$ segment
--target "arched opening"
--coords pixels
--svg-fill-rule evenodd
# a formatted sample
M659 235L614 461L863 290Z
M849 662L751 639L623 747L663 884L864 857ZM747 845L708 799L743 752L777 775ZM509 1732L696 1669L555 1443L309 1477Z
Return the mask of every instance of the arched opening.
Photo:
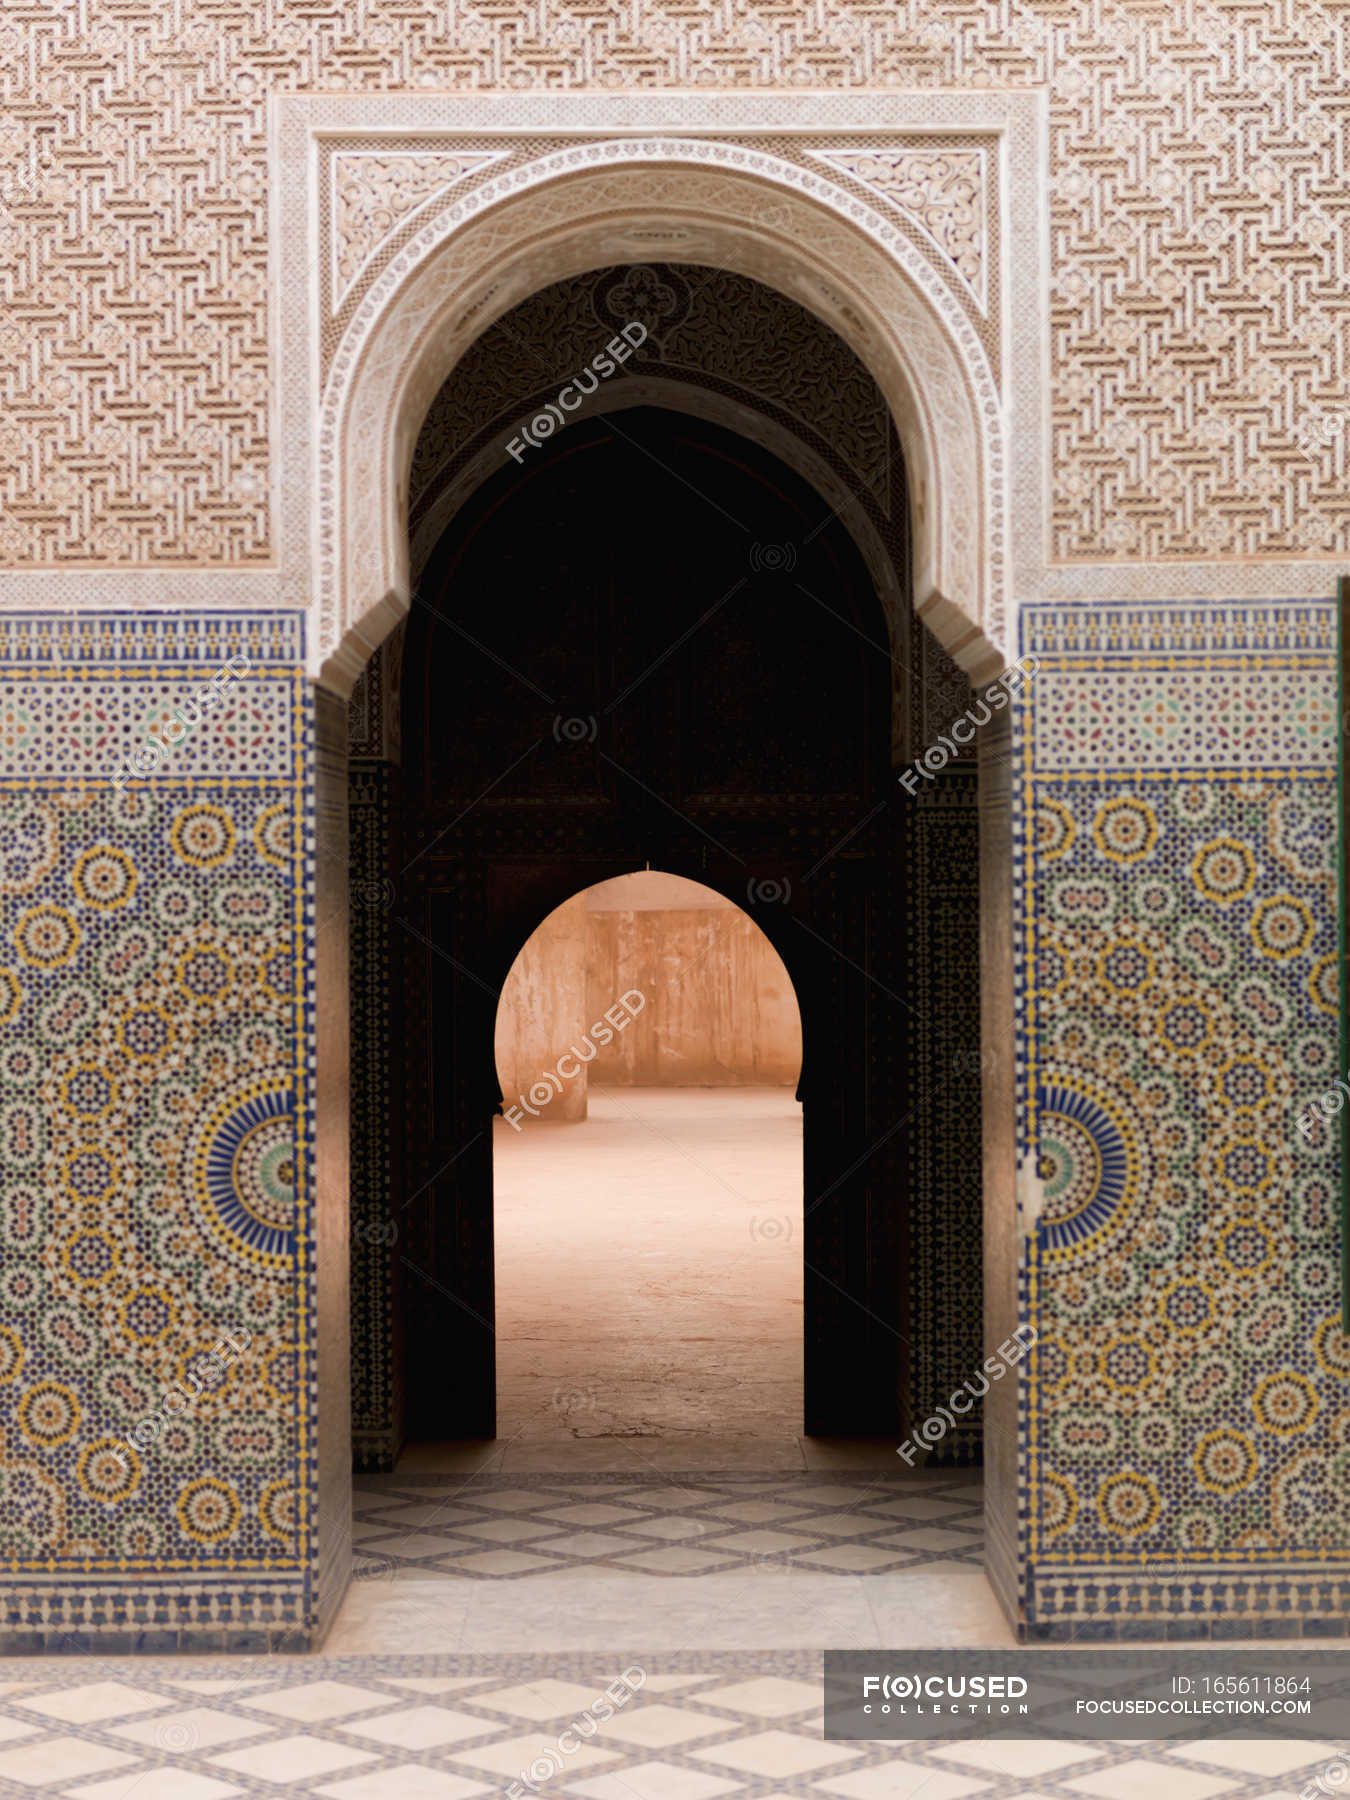
M974 765L922 794L930 807L896 807L896 770L963 706L960 670L935 691L904 630L918 631L911 580L929 597L924 617L966 668L991 666L990 641L955 624L924 579L926 549L893 560L883 532L885 582L852 503L841 505L812 454L780 458L743 436L733 410L689 404L673 419L657 382L490 473L481 462L453 498L444 535L429 548L436 497L423 497L413 611L374 661L359 707L384 685L369 722L399 760L383 879L357 884L375 897L394 975L397 1064L386 1077L411 1127L388 1154L403 1161L388 1331L408 1380L394 1400L399 1422L364 1464L384 1468L388 1442L482 1436L496 1429L490 1139L501 1090L490 1057L497 999L516 952L539 920L583 886L652 866L707 884L751 910L792 973L804 1021L804 1426L807 1434L896 1437L950 1391L981 1342L979 1202L979 930L974 872ZM889 386L884 396L901 483L893 524L933 545L957 517L924 475L907 496ZM682 575L721 531L750 570L715 593ZM735 526L688 522L701 468ZM981 1427L976 1419L929 1455L947 1463L979 1460ZM679 496L656 507L633 489L639 472L664 468ZM731 489L768 509L748 533L726 504ZM978 553L985 517L975 505L956 529ZM355 641L388 621L377 604ZM643 637L661 620L671 627L658 644Z
M811 1432L894 1432L904 1343L903 1219L905 1075L904 931L897 932L904 815L890 775L890 641L873 586L853 540L799 475L729 431L652 408L580 423L490 480L459 515L427 570L409 625L403 697L403 866L395 910L404 977L405 1181L411 1193L402 1240L410 1436L437 1439L491 1436L496 1429L491 1123L501 1098L491 1056L499 992L524 937L560 901L598 880L652 866L699 881L747 905L786 963L803 1008L806 1163L805 1427Z
M886 398L914 488L912 572L915 608L972 679L989 680L1006 661L1004 454L998 390L980 334L905 234L866 216L828 178L805 178L769 153L707 141L615 139L592 158L569 150L540 159L527 180L488 181L465 208L448 192L355 308L326 383L317 445L315 535L318 628L311 660L327 688L346 695L371 652L405 614L409 603L408 483L413 454L430 400L458 360L487 326L540 287L544 272L553 280L649 255L654 242L675 249L690 265L735 270L788 294L832 328L871 372Z
M419 1207L436 1181L451 1181L435 1205L459 1270L484 1268L481 1243L454 1190L474 1180L473 1151L400 1169L410 1149L382 1119L380 1095L410 1097L401 1069L357 1065L347 1110L346 951L339 924L349 916L362 968L384 953L388 979L350 985L366 1015L386 1014L402 1059L420 1062L423 1119L450 1122L455 1075L427 1084L427 1044L402 1016L433 1008L427 985L451 965L431 950L410 976L403 962L409 933L457 924L462 907L492 911L481 867L462 871L448 900L405 890L405 808L417 767L390 771L414 738L395 724L398 670L425 665L425 606L410 619L410 477L431 401L486 330L547 283L661 254L773 287L836 333L876 381L905 464L910 609L971 680L990 680L1010 656L1005 409L989 350L946 279L910 239L821 170L789 166L759 142L663 137L662 110L607 140L586 139L462 196L452 182L419 209L416 223L333 332L313 336L311 359L282 394L285 425L313 452L306 510L313 574L308 660L319 690L319 908L339 923L318 941L317 1078L334 1103L317 1107L320 1489L334 1497L346 1472L347 1325L366 1276L393 1277L361 1327L384 1356L363 1388L358 1356L352 1442L366 1467L381 1467L416 1415L416 1396L396 1389L395 1370L420 1368L411 1262L419 1259L419 1282L440 1280ZM982 1328L969 1296L979 1281L979 1192L954 1232L943 1218L932 1262L962 1300L939 1308L977 1337L1004 1337L1018 1318L1012 1060L1012 835L1010 770L994 742L988 782L981 768L981 888L989 900L975 927L966 894L943 889L944 910L962 920L940 949L962 952L943 973L926 1093L947 1092L972 1004L978 1004L986 1055L963 1043L958 1067L982 1069L978 1088L964 1084L944 1123L977 1137L983 1099L989 1285ZM829 1376L820 1392L881 1417L880 1392L896 1407L896 1345L916 1299L900 1270L900 1247L868 1229L872 1197L906 1217L907 1156L869 1094L840 1082L821 1074L819 1128L806 1127L807 1239L844 1219L851 1226L811 1280L843 1328L813 1339L811 1289L806 1292L806 1417L812 1417L812 1344ZM763 920L788 962L804 940L802 992L827 967L839 983L838 1030L896 1005L908 952L901 879L859 877L874 829L868 803L822 843L800 832L759 876L796 875L797 922ZM994 1580L1009 1598L1018 1579L1015 1396L1007 1383L989 1398ZM354 848L349 860L337 810L347 798L340 712L369 661L364 708L377 767L359 769L365 803L347 808ZM511 919L489 991L538 917L589 880L645 866L640 854L607 861L602 848ZM721 869L692 832L658 864L738 894L746 871L735 861ZM346 1162L364 1133L403 1200L393 1221L368 1210L375 1193ZM487 1066L480 994L464 975L464 999L445 1038ZM846 983L840 945L830 941L830 906L868 946L866 995ZM321 1614L343 1555L341 1510L325 1499L331 1530L319 1580ZM950 1389L933 1363L906 1405L912 1418ZM434 1364L458 1377L473 1366L458 1343L439 1343ZM947 807L929 816L931 867L945 863ZM891 1284L891 1320L874 1303L873 1270ZM347 1288L347 1192L353 1197L353 1283ZM831 1056L813 1054L803 1074L806 1093ZM885 1033L896 1061L912 1049L899 1029ZM479 829L488 817L478 794L463 813ZM488 1114L480 1077L472 1116ZM859 639L878 645L874 613ZM881 1055L876 1080L899 1080ZM836 707L853 728L859 708ZM823 854L831 880L814 882Z
M706 885L659 871L642 871L593 885L553 910L523 944L501 989L494 1053L504 1103L493 1133L498 1435L534 1443L616 1438L673 1441L716 1434L732 1440L787 1441L800 1436L802 1407L802 1266L801 1029L798 1003L783 960L745 910Z

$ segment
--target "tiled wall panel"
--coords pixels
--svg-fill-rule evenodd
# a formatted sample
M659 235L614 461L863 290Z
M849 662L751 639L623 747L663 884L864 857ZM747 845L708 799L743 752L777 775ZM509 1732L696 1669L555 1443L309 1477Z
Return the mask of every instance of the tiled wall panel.
M310 1051L309 731L300 618L242 613L175 618L16 616L0 621L0 1325L0 1491L7 1602L0 1644L62 1648L84 1641L166 1647L270 1642L305 1624L312 1529ZM138 754L153 774L124 779L125 760Z
M1029 1622L1033 1635L1117 1635L1156 1630L1327 1632L1345 1629L1350 1343L1340 1331L1339 1149L1335 1134L1300 1131L1297 1116L1337 1075L1334 607L1291 605L1212 608L1029 609L1022 648L1040 661L1023 699L1018 768L1021 957L1024 1310L1039 1334L1025 1386L1023 1463Z

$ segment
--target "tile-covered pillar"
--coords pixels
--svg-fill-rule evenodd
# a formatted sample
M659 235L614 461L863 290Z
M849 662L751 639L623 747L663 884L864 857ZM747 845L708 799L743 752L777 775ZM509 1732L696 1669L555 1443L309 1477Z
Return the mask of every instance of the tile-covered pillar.
M354 1467L361 1470L392 1470L405 1440L405 1389L400 1237L404 1222L402 1170L401 987L398 977L395 911L400 896L401 692L404 634L401 626L380 645L356 685L347 713L348 927L350 1032L350 1265L351 1429Z
M911 1228L909 1279L910 1392L903 1398L906 1429L939 1413L986 1355L979 1299L983 1275L981 1123L980 886L976 773L963 767L944 771L914 793L908 839L912 1120L908 1134ZM982 1406L977 1400L928 1451L929 1462L958 1464L979 1462L982 1442Z
M1340 1330L1339 1137L1302 1129L1299 1116L1338 1075L1334 607L1293 602L1210 606L1028 607L1021 648L1040 662L1021 699L1016 774L1019 847L1021 1223L1024 1245L1023 1318L1038 1331L1023 1390L1024 1607L1032 1638L1344 1634L1348 1615L1350 1344Z
M313 1299L317 1338L314 1363L317 1375L316 1438L311 1450L315 1499L306 1626L315 1643L322 1640L349 1581L352 1556L350 1258L350 1021L348 744L346 703L320 688L310 690L314 725L313 838L312 882L314 894L313 964L314 1078L312 1110L305 1127L313 1148Z
M1017 1132L1016 1065L1017 972L1015 962L1014 830L1012 780L1012 711L998 710L981 734L979 780L980 990L982 1184L983 1206L982 1358L978 1370L989 1384L982 1408L985 1504L986 1572L1005 1612L1015 1624L1022 1613L1022 1523L1023 1477L1020 1470L1017 1381L1008 1379L1008 1362L997 1347L1012 1344L1019 1327L1019 1277L1022 1253L1017 1214Z
M312 916L312 711L298 614L11 615L0 620L0 1138L0 1383L0 1463L7 1573L3 1649L299 1648L316 1622L316 1309Z

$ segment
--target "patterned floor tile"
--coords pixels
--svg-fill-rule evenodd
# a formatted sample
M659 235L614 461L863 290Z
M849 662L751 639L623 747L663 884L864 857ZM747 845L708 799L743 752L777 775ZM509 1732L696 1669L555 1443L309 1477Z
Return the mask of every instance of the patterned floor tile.
M701 1703L762 1718L781 1718L813 1709L819 1705L821 1696L818 1684L775 1676L763 1676L724 1687L716 1687L701 1691L698 1697Z
M577 1683L545 1678L508 1688L475 1694L474 1704L483 1708L538 1722L562 1719L589 1706L596 1697L597 1689Z
M1099 1744L1071 1744L1050 1740L998 1741L931 1746L930 1752L941 1760L993 1775L1036 1778L1088 1761L1099 1760L1104 1747Z
M807 1552L801 1559L805 1565L853 1573L877 1574L894 1567L895 1558L888 1550L874 1546L853 1544L837 1546L831 1549Z
M488 1655L387 1653L348 1657L201 1659L190 1676L167 1658L137 1660L133 1680L91 1679L84 1659L0 1664L0 1794L82 1800L257 1800L283 1793L297 1800L487 1800L534 1771L537 1800L963 1800L1291 1800L1340 1757L1335 1745L1310 1742L1223 1740L1195 1744L1011 1742L837 1743L823 1739L821 1659L816 1651L641 1654L596 1651ZM626 1666L642 1668L641 1686L607 1718L597 1704ZM706 1583L707 1605L759 1565L744 1561Z
M188 1753L263 1735L276 1728L257 1721L248 1721L216 1709L195 1707L161 1714L153 1718L108 1727L111 1735L130 1744L142 1745L149 1749L167 1750Z
M926 1764L896 1759L857 1770L837 1778L817 1781L814 1786L826 1794L841 1796L843 1800L968 1800L973 1795L990 1793L989 1783L937 1770ZM1029 1799L1019 1792L1019 1800Z
M250 1698L248 1704L268 1713L273 1713L290 1720L317 1723L338 1720L387 1705L388 1697L367 1689L340 1682L324 1680L284 1689L277 1693Z
M239 1693L248 1688L257 1688L262 1685L258 1678L180 1678L169 1676L163 1678L164 1685L187 1692L207 1696L220 1694Z
M410 1750L421 1750L490 1736L495 1728L492 1720L477 1717L448 1708L430 1705L400 1709L373 1719L351 1721L343 1728L353 1735Z
M510 1550L500 1549L458 1557L444 1568L454 1574L503 1577L521 1575L544 1569L556 1568L556 1563L550 1563L538 1557Z
M314 1735L292 1735L247 1748L214 1755L207 1759L211 1764L249 1776L274 1782L312 1781L320 1776L377 1759L375 1753L331 1742Z
M464 1525L461 1529L465 1536L498 1544L511 1544L550 1536L562 1540L559 1528L556 1524L509 1517Z
M62 1692L32 1695L19 1702L25 1709L68 1724L84 1724L166 1706L165 1698L116 1682L105 1682L80 1685Z
M980 1527L982 1501L944 1499L929 1495L917 1494L911 1496L878 1502L868 1501L867 1508L868 1512L880 1513L900 1519L942 1519L967 1517L975 1528Z
M58 1790L68 1800L230 1800L244 1792L239 1786L191 1771L176 1768L144 1770Z
M538 1516L572 1526L600 1526L630 1522L634 1517L633 1508L602 1504L582 1503L568 1506L547 1508Z
M671 1485L668 1480L665 1484L651 1487L632 1483L626 1484L623 1492L634 1497L640 1495L642 1504L649 1508L680 1512L691 1507L701 1506L717 1500L730 1500L734 1496L724 1489L708 1485L707 1481L695 1480L686 1485Z
M458 1690L482 1686L481 1678L465 1677L421 1676L391 1676L387 1678L392 1686L426 1694L443 1694Z
M389 1528L411 1529L434 1525L444 1528L474 1520L479 1516L476 1512L452 1505L448 1500L444 1502L420 1502L381 1511L378 1516L372 1515L372 1522L387 1523Z
M658 1703L646 1703L620 1713L604 1724L605 1737L655 1750L663 1749L726 1732L731 1722L675 1706Z
M478 1482L474 1490L474 1505L500 1511L533 1510L539 1506L539 1494L512 1488L495 1491Z
M750 1529L728 1536L701 1539L700 1548L706 1551L725 1551L756 1556L776 1554L781 1551L807 1551L814 1548L817 1541L806 1535L767 1529Z
M856 1538L863 1532L876 1532L878 1523L866 1512L861 1509L844 1513L832 1512L814 1514L810 1517L809 1528L812 1533L833 1539ZM887 1521L888 1527L893 1528L893 1521ZM803 1528L799 1520L797 1528Z
M1285 1776L1317 1766L1343 1762L1344 1752L1331 1744L1303 1740L1285 1741L1242 1739L1238 1740L1216 1740L1168 1748L1163 1753L1170 1759L1182 1758L1189 1762L1239 1772L1250 1772L1264 1776Z
M817 1741L778 1729L770 1729L727 1743L692 1752L697 1759L740 1770L751 1775L780 1779L804 1774L858 1759L862 1752L850 1745Z
M417 1562L442 1557L464 1546L464 1539L421 1532L368 1540L362 1546L364 1553L396 1560Z
M971 1499L968 1473L944 1472L919 1484L911 1473L888 1469L843 1472L827 1480L806 1471L698 1476L676 1484L664 1476L624 1481L552 1474L366 1477L356 1491L357 1565L367 1573L388 1563L447 1578L516 1579L549 1570L591 1565L675 1576L702 1574L718 1566L753 1569L764 1557L808 1558L828 1542L849 1547L846 1554L809 1563L820 1572L884 1574L939 1555L982 1556L981 1511ZM484 1546L518 1550L527 1560L482 1556Z
M456 1762L496 1773L513 1781L537 1759L548 1758L558 1761L556 1740L538 1733L504 1739L490 1745L473 1746L456 1750ZM584 1774L591 1769L622 1760L614 1751L603 1749L591 1743L582 1743L567 1759L567 1767Z
M732 1501L726 1504L715 1504L706 1510L718 1519L731 1519L747 1525L767 1525L797 1518L811 1509L807 1506L771 1499Z
M0 1778L33 1789L59 1782L69 1782L122 1767L137 1760L127 1753L96 1745L72 1736L55 1736L28 1743L0 1752Z
M973 1542L970 1534L931 1527L890 1534L878 1541L886 1547L933 1551L945 1554L962 1551L978 1554L983 1546L977 1537Z
M411 1800L464 1800L495 1791L487 1784L470 1780L456 1774L430 1769L422 1765L406 1764L319 1786L313 1792L330 1800Z
M723 1560L715 1553L702 1552L679 1545L671 1545L661 1549L625 1555L622 1560L625 1566L663 1575L698 1575L720 1566Z
M611 1533L591 1531L568 1534L552 1539L540 1546L551 1554L585 1562L600 1562L626 1557L633 1547L631 1539Z
M352 1534L354 1542L360 1544L369 1539L389 1536L390 1524L386 1522L377 1523L372 1519L358 1519L353 1521Z
M721 1528L724 1522L722 1518L705 1519L682 1516L664 1516L651 1519L637 1520L627 1529L644 1537L653 1537L671 1540L681 1540L697 1537L701 1538Z
M712 1800L740 1789L741 1783L694 1772L659 1761L652 1761L625 1769L622 1775L602 1776L568 1784L568 1793L584 1796L586 1800Z
M1160 1772L1157 1762L1140 1759L1118 1765L1114 1768L1067 1780L1063 1786L1075 1796L1090 1797L1094 1800L1137 1800L1151 1790L1160 1791ZM1212 1800L1213 1796L1231 1791L1231 1783L1225 1779L1180 1768L1173 1765L1161 1779L1168 1800Z

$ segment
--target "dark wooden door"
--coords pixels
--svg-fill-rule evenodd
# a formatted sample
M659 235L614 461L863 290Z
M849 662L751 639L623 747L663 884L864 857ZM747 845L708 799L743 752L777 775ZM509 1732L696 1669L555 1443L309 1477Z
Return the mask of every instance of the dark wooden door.
M495 1419L491 1124L500 1099L492 1054L497 996L516 953L543 916L582 887L649 866L707 882L749 910L781 953L797 991L803 1027L806 1429L816 1434L893 1431L904 1350L906 1035L902 810L889 763L890 654L880 608L854 544L817 493L781 464L730 433L651 408L577 426L493 480L458 518L433 561L410 619L405 680L405 839L396 913L405 950L408 1221L405 1256L409 1429L415 1438L493 1435Z

